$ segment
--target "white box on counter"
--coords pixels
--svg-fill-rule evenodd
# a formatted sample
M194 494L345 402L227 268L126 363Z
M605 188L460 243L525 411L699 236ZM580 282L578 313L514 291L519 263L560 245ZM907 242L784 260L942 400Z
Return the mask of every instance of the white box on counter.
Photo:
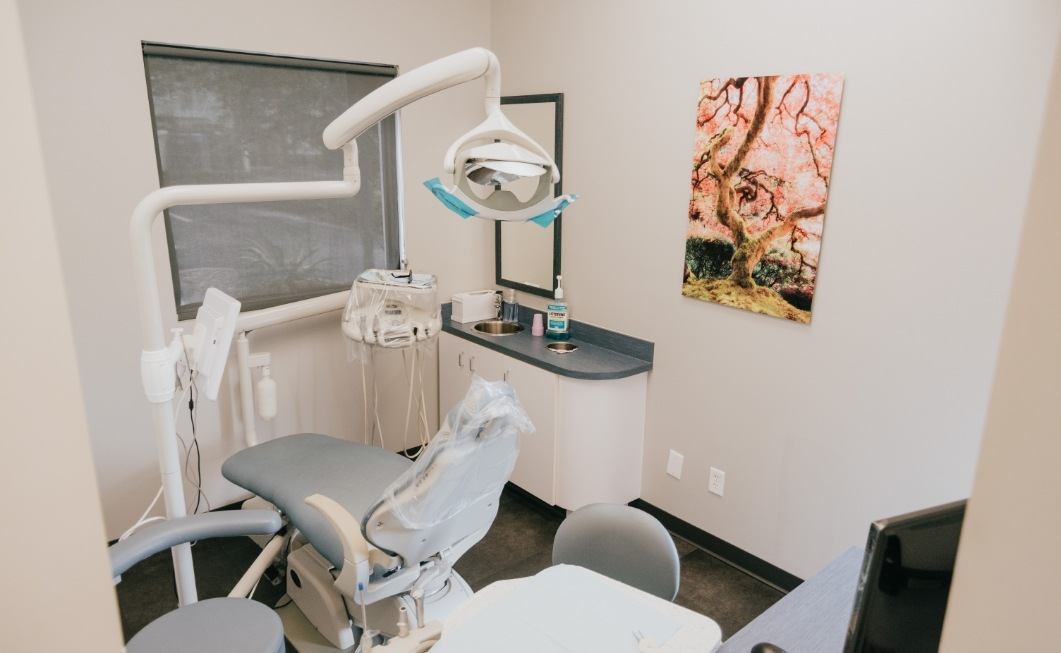
M482 290L455 294L451 299L452 305L451 319L456 322L463 323L475 322L496 318L498 311L498 293L493 290Z

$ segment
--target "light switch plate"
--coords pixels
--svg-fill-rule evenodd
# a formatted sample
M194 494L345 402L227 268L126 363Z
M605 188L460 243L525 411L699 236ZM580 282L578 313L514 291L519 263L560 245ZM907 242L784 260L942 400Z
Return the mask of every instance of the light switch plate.
M725 472L714 467L711 466L709 476L709 486L708 488L710 492L719 496L723 496L724 492L725 478Z
M667 474L677 479L681 479L682 470L684 459L683 455L673 450L670 450L666 469Z

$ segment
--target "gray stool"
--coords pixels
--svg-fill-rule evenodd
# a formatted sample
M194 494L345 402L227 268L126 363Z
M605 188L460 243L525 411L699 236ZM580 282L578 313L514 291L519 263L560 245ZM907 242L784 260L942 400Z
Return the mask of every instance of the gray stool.
M134 636L127 644L127 653L284 653L285 645L282 623L275 612L261 603L245 598L216 598L185 605L154 620ZM259 534L273 534L282 527L281 517L274 511L244 510L209 513L162 521L144 526L129 537L112 545L109 554L113 574L118 577L136 563L154 554L181 543L209 538Z
M587 505L569 514L559 528L554 539L552 558L553 564L571 564L581 566L669 601L673 600L678 593L680 574L680 562L673 539L660 522L643 511L625 505L600 503Z
M214 598L187 605L166 614L147 625L127 643L126 653L187 653L193 651L197 653L285 653L285 644L281 620L275 612L259 602L242 598Z

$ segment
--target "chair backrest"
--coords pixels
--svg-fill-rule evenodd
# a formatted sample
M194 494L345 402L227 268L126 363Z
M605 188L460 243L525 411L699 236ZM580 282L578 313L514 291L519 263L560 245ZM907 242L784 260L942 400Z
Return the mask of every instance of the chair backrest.
M552 557L553 564L573 564L589 569L669 601L674 599L678 592L680 573L680 563L674 540L660 522L643 511L625 505L600 503L587 505L569 514L557 531L554 541Z
M512 473L518 454L519 433L532 433L534 428L511 387L505 382L488 382L476 376L462 402L450 411L443 425L414 464L385 490L380 500L369 512L363 525L366 538L377 547L401 556L407 565L416 564L448 548L451 562L485 535L496 516L501 491Z

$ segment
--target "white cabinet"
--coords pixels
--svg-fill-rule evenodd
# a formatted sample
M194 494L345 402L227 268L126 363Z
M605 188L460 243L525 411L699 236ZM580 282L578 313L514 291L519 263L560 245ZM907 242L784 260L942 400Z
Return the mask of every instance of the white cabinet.
M535 427L534 434L520 434L520 454L511 478L513 483L550 504L555 504L556 406L556 375L468 341L443 333L439 340L439 373L440 411L447 411L462 399L468 388L473 372L490 381L505 380L512 385Z
M561 376L448 333L442 333L439 339L439 384L441 417L464 397L473 372L488 380L505 380L512 385L536 428L534 434L521 434L519 457L511 479L513 483L549 504L573 510L593 502L626 503L640 496L641 471L647 377L645 373L614 380L579 380Z

